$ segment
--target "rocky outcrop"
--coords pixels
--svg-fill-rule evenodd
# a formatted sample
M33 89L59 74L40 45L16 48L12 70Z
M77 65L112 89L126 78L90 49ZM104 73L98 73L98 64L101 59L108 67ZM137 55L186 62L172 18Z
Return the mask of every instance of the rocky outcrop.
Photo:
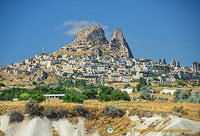
M114 33L110 40L109 44L110 50L114 51L115 52L119 52L119 51L123 52L124 57L131 58L133 58L133 56L127 42L126 41L124 37L121 29L116 29L114 32Z
M63 50L68 51L84 51L88 50L95 45L99 45L108 44L108 42L105 36L104 31L101 27L100 25L96 25L98 26L94 26L80 30L77 34L77 38L70 44L62 48Z
M162 63L160 58L157 62L159 64L161 64Z
M192 69L195 73L196 72L200 71L200 62L193 62L192 65Z
M163 58L162 63L162 64L166 64L166 62L165 58Z
M180 68L180 63L181 62L177 61L176 66L178 68Z
M176 64L174 57L170 63L170 66L173 67L177 66L176 65Z
M107 44L108 42L105 36L104 31L101 27L100 25L96 25L98 26L94 26L84 29L83 29L77 33L77 37L76 41L77 40L88 42L90 41L93 42L93 43L98 45Z
M76 54L77 51L85 51L83 52L89 51L92 57L104 56L116 57L129 58L133 58L133 56L128 44L123 36L121 29L117 29L115 30L113 35L110 40L110 42L108 42L105 36L104 31L100 25L96 25L98 26L94 26L80 30L77 34L77 38L70 44L61 48L62 52L62 56L64 53L65 55L69 52L74 52L74 54L79 55L81 54ZM55 56L61 55L58 53L53 53L57 55ZM93 51L96 50L98 51Z
M41 71L36 79L36 81L40 81L44 80L48 78L48 73L44 71Z

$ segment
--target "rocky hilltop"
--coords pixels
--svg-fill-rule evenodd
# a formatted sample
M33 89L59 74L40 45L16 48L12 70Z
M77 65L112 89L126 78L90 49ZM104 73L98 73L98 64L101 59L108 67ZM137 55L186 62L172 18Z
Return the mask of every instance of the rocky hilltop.
M154 82L155 83L172 83L179 79L184 80L192 80L191 83L199 83L200 77L200 69L199 62L194 62L192 67L181 67L181 63L177 60L173 59L170 64L167 64L165 59L159 59L157 63L147 58L134 58L127 42L124 37L121 29L116 29L111 37L109 41L106 39L104 31L100 25L87 28L81 30L77 33L77 37L73 42L50 54L46 53L44 46L41 54L36 54L35 56L28 58L23 61L19 62L6 66L0 67L0 82L1 82L7 85L6 88L9 88L13 86L25 86L32 87L31 82L35 81L39 82L44 81L48 83L57 82L57 79L61 77L78 79L82 79L95 84L100 83L121 82L125 82L127 83L139 80L142 77L147 79L148 83Z
M122 29L116 29L114 32L113 36L111 37L109 43L106 38L104 31L100 25L96 25L98 26L94 26L80 30L77 34L77 38L70 44L63 47L59 50L53 53L53 55L57 56L59 55L63 56L64 55L69 55L88 56L92 57L109 56L115 58L133 58L133 56L128 44L125 39L121 30Z

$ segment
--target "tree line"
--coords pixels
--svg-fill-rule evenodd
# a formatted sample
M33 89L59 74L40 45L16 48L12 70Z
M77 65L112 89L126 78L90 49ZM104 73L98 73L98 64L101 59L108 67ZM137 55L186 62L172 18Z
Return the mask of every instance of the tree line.
M126 101L130 100L130 98L127 92L123 92L119 90L116 90L112 87L107 87L103 85L99 84L95 85L91 84L87 84L85 80L76 80L74 81L70 79L66 79L66 80L59 79L56 83L52 83L46 84L43 82L38 83L34 81L33 83L36 87L32 89L18 88L12 88L4 90L0 95L0 100L3 101L11 101L16 98L19 100L26 100L31 99L36 101L41 102L45 100L44 94L65 94L64 98L63 96L63 101L66 102L82 103L85 101L83 100L92 99L97 99L100 101L109 101L126 100Z

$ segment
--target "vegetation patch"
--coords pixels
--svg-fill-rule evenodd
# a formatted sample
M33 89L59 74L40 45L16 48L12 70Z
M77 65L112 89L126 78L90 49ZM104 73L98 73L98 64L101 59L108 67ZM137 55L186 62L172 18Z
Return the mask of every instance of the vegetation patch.
M199 90L195 90L191 92L186 91L181 89L179 89L175 91L174 94L174 98L173 98L175 102L186 102L195 103L199 103L200 105L200 92Z
M24 116L21 114L17 112L12 112L10 115L9 119L9 123L20 122L22 122L24 120Z
M57 114L55 109L54 108L50 108L46 110L44 114L47 118L54 119L52 118L57 118Z
M35 116L39 116L43 115L44 107L40 106L39 105L36 101L30 100L32 101L27 102L25 105L25 113L28 114L33 117Z
M88 118L88 119L92 119L93 116L92 113L87 110L86 110L84 106L78 105L79 106L75 106L74 109L76 115Z
M188 112L183 110L183 106L175 107L177 106L173 107L172 111L177 112L175 113L180 113L182 115L188 115Z
M117 117L122 117L125 113L125 111L117 107L113 106L106 106L102 112L104 115L114 118Z

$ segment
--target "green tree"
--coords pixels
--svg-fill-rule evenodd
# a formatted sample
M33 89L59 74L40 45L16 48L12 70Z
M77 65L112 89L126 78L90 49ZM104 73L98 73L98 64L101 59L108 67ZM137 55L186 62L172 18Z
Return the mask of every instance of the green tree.
M83 103L83 102L85 98L83 94L77 91L73 90L71 91L67 90L65 96L63 98L64 102L70 102L79 103Z
M139 82L136 86L137 91L140 91L141 87L148 85L147 84L146 79L145 79L141 77L139 80Z
M192 92L190 98L189 96L188 102L193 103L200 103L200 91L199 90L195 90L193 91Z
M85 80L76 80L75 83L75 87L80 88L81 87L85 87L86 85L86 84Z
M110 96L111 100L116 101L122 100L129 101L130 99L130 97L128 93L124 91L116 90L117 91L113 91Z
M5 84L1 83L0 82L0 87L5 87Z
M20 99L23 100L28 100L28 99L30 96L31 95L27 93L23 93L20 95Z
M93 89L88 89L84 91L83 94L88 98L86 99L91 99L96 98L97 94L98 94L97 90Z
M59 54L57 57L58 60L58 58L62 58L61 54L60 56Z
M146 86L141 87L141 88L140 92L141 90L140 97L141 99L150 100L151 100L150 94Z
M33 86L34 85L37 85L37 82L36 81L32 81Z
M34 100L38 102L41 102L45 100L45 96L44 98L43 93L35 93L37 94L33 94L29 97L33 98L31 99Z
M64 74L63 72L63 76L67 76L68 75L66 71Z
M62 88L62 84L63 86L62 81L61 79L60 79L59 78L57 82L58 88Z
M184 81L180 80L177 80L177 84L183 86L187 85L186 84L182 82Z

